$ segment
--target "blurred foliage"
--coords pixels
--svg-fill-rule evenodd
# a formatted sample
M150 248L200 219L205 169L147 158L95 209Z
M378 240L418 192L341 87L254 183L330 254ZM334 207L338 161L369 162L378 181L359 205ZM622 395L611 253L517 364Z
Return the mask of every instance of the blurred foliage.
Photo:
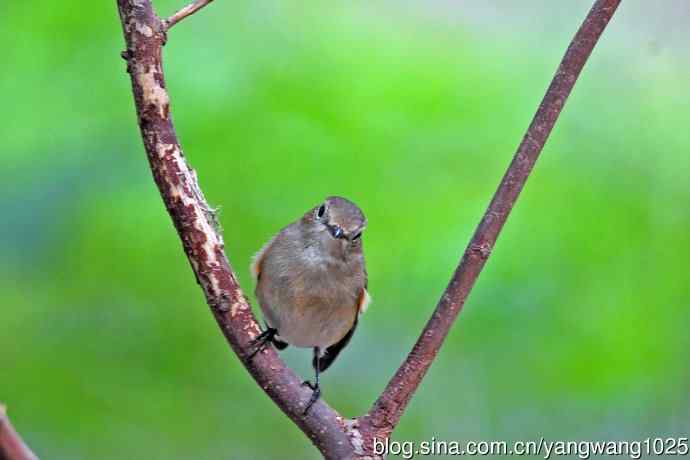
M166 50L166 73L178 135L211 203L220 206L228 253L248 294L253 290L247 267L251 256L274 232L331 193L350 197L363 208L370 222L365 242L373 303L349 349L324 377L325 398L347 417L365 412L412 344L436 302L517 145L569 39L590 3L577 1L563 11L542 1L526 2L522 16L487 17L479 2L334 3L268 0L264 2L218 2L173 29ZM117 56L124 46L114 2L42 1L0 4L0 37L5 43L0 122L3 225L0 234L0 399L8 404L16 425L38 453L50 459L181 458L318 458L316 450L254 384L225 343L206 307L150 176L138 134L124 62ZM660 26L653 38L635 28L651 13L632 1L623 7L588 65L457 324L394 436L400 440L535 439L629 439L652 435L688 434L690 277L689 99L687 50L665 45L679 30ZM299 373L309 376L309 351L289 350L285 358ZM182 4L168 0L155 2L161 14L169 14Z

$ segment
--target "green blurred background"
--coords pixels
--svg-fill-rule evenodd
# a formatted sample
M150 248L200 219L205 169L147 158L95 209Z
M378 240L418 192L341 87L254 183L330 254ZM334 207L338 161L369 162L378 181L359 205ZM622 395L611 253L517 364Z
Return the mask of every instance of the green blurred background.
M365 244L373 302L349 348L323 378L326 400L347 417L364 413L407 353L430 314L526 128L568 42L590 6L590 1L450 1L312 2L265 0L215 3L173 29L164 55L176 129L210 203L220 206L228 254L248 295L254 290L247 268L251 256L274 232L332 193L357 201L370 219ZM137 128L115 2L42 1L0 4L0 37L3 42L0 197L0 396L26 440L46 459L150 459L319 458L316 449L255 385L226 344L206 306L150 175ZM625 0L587 66L462 315L395 433L395 440L450 440L627 439L689 433L690 267L690 47L690 5L684 0L664 2L663 8ZM303 376L310 376L308 350L291 350L283 356ZM176 11L182 1L155 1L162 16Z

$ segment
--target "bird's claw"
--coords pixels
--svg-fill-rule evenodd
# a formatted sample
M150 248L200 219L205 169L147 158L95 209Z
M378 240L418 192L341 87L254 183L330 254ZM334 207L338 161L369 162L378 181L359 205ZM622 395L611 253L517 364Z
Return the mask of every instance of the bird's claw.
M302 382L302 386L307 386L313 391L309 401L304 410L302 414L306 416L313 405L319 398L321 394L321 390L318 384L314 385L309 381Z
M311 381L307 380L306 380L301 383L301 386L305 386L308 387L314 391L318 388L317 386L311 383Z
M268 328L262 332L250 342L249 347L252 350L248 357L248 360L252 360L259 352L263 351L272 340L276 333L276 329Z

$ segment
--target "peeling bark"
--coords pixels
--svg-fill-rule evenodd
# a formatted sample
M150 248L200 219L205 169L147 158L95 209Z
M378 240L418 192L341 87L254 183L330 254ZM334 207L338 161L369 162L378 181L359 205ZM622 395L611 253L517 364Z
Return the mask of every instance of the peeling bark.
M117 0L127 48L122 54L130 74L140 130L152 173L197 279L221 331L252 377L285 414L296 423L327 459L373 458L373 438L384 439L390 436L411 398L434 359L491 252L496 240L550 133L570 92L594 46L621 0L597 0L571 43L549 88L501 183L433 314L414 347L368 414L353 420L345 420L322 400L316 402L306 417L302 413L311 393L270 347L251 361L247 359L250 342L259 332L259 327L225 254L223 239L213 210L208 204L199 186L195 172L189 167L177 138L171 118L169 94L166 89L162 66L162 49L166 41L166 31L173 25L208 4L211 0L197 0L164 22L157 16L149 0Z

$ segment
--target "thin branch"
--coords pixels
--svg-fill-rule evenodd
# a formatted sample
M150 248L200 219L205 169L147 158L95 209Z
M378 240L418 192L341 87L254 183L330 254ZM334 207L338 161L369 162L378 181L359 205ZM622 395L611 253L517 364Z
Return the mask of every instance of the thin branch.
M166 31L173 27L176 24L187 17L192 15L198 11L212 2L214 0L195 0L195 1L184 7L163 21L163 26Z
M597 0L572 40L540 105L511 163L491 201L440 301L413 348L370 411L360 422L368 431L366 435L368 439L388 437L397 424L413 394L421 382L464 304L475 282L492 251L499 234L533 167L581 71L609 21L618 7L620 0Z
M6 411L6 407L0 403L0 460L38 460L38 458L24 442L11 423Z
M127 48L121 55L127 60L127 69L130 74L140 130L152 173L166 207L178 232L185 252L214 316L226 339L256 382L273 400L302 430L327 458L339 459L352 457L353 451L342 418L322 400L317 401L305 418L303 411L312 391L301 385L301 380L284 363L273 349L269 348L251 360L247 359L250 342L259 334L259 327L225 254L223 238L214 225L215 217L199 186L194 171L189 167L177 138L170 113L169 96L166 88L162 65L162 47L166 38L162 22L153 9L150 0L117 0Z
M250 341L259 334L259 327L225 254L223 238L215 226L216 218L199 187L195 173L186 162L171 119L169 101L162 70L162 49L167 29L211 1L197 1L164 22L156 15L149 0L117 0L127 48L122 55L127 61L141 133L155 182L180 237L185 252L215 318L225 337L250 374L286 415L294 421L328 459L376 458L372 451L374 438L386 439L396 426L409 401L433 360L491 252L499 233L533 166L586 60L621 0L597 0L571 44L513 160L435 311L409 355L367 415L348 422L321 400L317 401L306 418L302 413L311 393L270 347L252 360L247 359Z

